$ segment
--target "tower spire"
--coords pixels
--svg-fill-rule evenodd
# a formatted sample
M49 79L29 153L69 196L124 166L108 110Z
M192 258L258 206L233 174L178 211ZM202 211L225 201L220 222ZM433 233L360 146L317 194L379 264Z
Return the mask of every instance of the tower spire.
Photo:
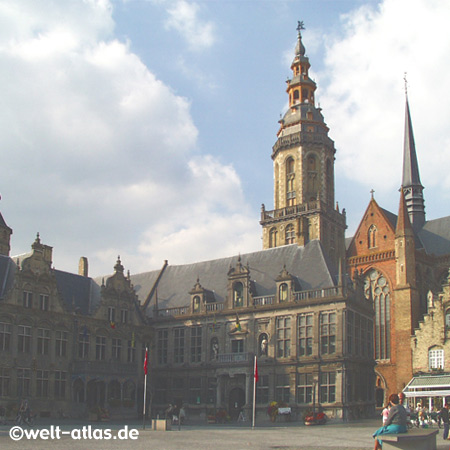
M419 231L425 223L425 211L423 193L424 188L421 183L419 173L419 169L416 152L411 118L408 99L406 75L405 73L405 95L406 99L405 112L404 149L403 156L403 165L402 188L410 221L415 232Z

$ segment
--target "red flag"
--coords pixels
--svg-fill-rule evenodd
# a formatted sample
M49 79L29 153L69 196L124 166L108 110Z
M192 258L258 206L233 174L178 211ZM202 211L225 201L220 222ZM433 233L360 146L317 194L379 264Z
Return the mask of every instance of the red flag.
M144 374L147 375L148 371L148 348L146 348L146 350L144 364L143 369L144 367Z
M255 360L254 375L255 383L257 383L259 378L258 374L257 361L256 357L255 355Z

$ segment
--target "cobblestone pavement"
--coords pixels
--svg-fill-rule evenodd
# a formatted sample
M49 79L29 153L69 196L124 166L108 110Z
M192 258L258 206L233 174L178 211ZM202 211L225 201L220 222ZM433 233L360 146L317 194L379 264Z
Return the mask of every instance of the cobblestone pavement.
M125 424L116 422L110 423L54 421L39 423L31 432L41 434L38 439L24 437L14 442L9 433L13 425L0 425L0 449L43 449L47 450L58 449L127 449L138 450L142 449L167 450L203 449L210 450L328 450L332 449L347 450L366 450L373 448L372 432L379 426L379 421L373 420L350 423L339 423L308 427L298 423L262 424L252 429L248 424L230 425L192 425L182 426L180 430L176 427L170 431L152 431L147 423L145 431L141 422L129 422ZM449 450L450 442L442 440L442 429L437 436L438 450ZM21 430L15 430L17 436L21 436ZM126 434L129 439L124 439ZM26 432L30 431L27 427Z

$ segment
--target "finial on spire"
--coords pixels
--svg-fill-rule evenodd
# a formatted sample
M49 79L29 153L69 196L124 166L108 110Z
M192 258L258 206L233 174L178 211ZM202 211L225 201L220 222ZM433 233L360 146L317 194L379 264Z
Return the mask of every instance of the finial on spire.
M404 72L404 84L405 94L407 97L408 93L408 85L407 76L407 72Z
M375 190L373 189L370 190L371 198L372 199L374 199L374 194Z
M302 21L298 21L298 23L297 30L299 34L302 32L300 31L305 29L304 24L304 22Z

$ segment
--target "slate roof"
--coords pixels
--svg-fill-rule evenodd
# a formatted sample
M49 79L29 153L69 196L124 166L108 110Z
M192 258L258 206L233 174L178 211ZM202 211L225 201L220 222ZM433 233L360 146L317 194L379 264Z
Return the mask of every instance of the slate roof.
M316 289L334 286L337 275L337 271L328 260L319 241L315 240L302 247L294 244L256 252L240 255L242 266L249 266L251 279L257 296L271 295L275 294L276 285L275 281L285 265L288 272L296 278L296 283L303 290ZM158 284L157 291L158 304L159 308L166 308L188 306L190 302L189 292L195 284L198 278L202 287L213 292L216 302L223 302L227 294L228 270L237 264L239 255L230 257L184 265L168 265L165 270ZM144 303L154 284L161 270L152 271L131 276L131 280L142 304ZM147 308L147 315L152 315L152 306ZM150 305L154 305L156 298L152 298Z
M55 270L55 274L58 291L61 295L69 311L76 311L79 313L86 315L92 312L92 308L96 306L100 301L100 286L95 283L93 279L76 274Z
M450 254L450 216L440 218L426 222L422 229L418 232L418 236L424 248L428 254L433 254L437 256L448 254Z
M89 314L92 310L100 301L100 286L91 278L65 272L59 270L55 270L55 274L58 292L61 296L68 311L76 311L82 314ZM31 253L11 257L0 255L0 300L4 298L13 285L15 274L17 270L17 265L27 257L31 255Z

